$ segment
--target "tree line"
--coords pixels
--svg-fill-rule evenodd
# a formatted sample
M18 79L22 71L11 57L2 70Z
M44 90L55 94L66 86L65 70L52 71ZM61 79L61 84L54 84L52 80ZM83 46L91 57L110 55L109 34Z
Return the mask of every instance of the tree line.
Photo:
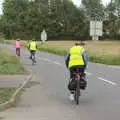
M79 7L75 6L71 0L4 0L3 7L3 13L0 17L0 35L2 35L7 39L14 39L18 38L25 39L29 39L33 38L40 39L42 30L45 29L48 34L48 39L55 40L60 40L65 39L63 40L81 39L85 40L87 39L91 39L89 35L89 24L90 20L103 20L103 39L120 39L120 0L113 0L105 6L103 4L100 0L82 0L82 4Z

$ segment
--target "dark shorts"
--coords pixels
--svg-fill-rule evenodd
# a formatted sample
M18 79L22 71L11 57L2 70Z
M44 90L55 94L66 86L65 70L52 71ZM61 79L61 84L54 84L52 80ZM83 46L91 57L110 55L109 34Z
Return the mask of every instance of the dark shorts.
M35 55L36 51L34 50L30 50L31 55Z
M83 66L77 65L79 66L74 66L69 68L70 72L70 78L74 77L74 74L73 74L76 70L80 70L78 71L84 73L85 69L85 66Z
M72 80L70 80L68 85L68 89L71 91L75 90L77 83L73 78L75 77L74 72L77 70L79 70L79 72L83 73L80 75L84 76L85 79L85 73L84 74L85 70L85 66L75 66L70 68L69 67L70 73L70 78L72 78ZM85 80L84 78L83 80L83 76L80 83L80 88L84 90L86 87L87 86L87 82Z
M19 52L20 55L20 48L16 48L16 54Z
M20 48L16 48L16 52L17 51L19 50L20 52Z

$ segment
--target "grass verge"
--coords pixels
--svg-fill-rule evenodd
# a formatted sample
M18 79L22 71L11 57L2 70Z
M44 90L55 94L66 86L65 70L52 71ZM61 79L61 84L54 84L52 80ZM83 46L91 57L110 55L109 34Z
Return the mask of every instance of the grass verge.
M15 40L5 40L0 43L7 44L15 44Z
M44 47L42 46L38 48L40 49L38 50L51 53L58 55L61 55L62 56L66 54L68 52L65 50L61 50L56 48Z
M27 73L27 71L22 65L18 57L11 55L11 53L6 49L2 47L0 47L0 52L1 50L0 55L0 74L22 74Z
M16 88L14 87L12 88L0 88L0 104L4 103L10 99L15 91L16 91Z
M97 63L100 63L110 65L120 65L120 56L110 56L106 55L100 56L101 55L97 56L96 54L90 53L88 50L89 60L89 61ZM43 46L38 48L42 51L43 51L55 54L60 55L61 55L61 56L66 54L67 52L67 50L61 50L56 48L44 47Z
M87 54L89 55L89 61L97 63L100 63L110 65L120 65L120 56L109 56L105 55L107 56L103 55L105 56L99 56L91 53Z
M86 42L85 48L87 49L89 57L89 61L97 63L99 63L111 65L120 65L120 46L119 48L120 44L120 41L115 41L116 40L112 41L90 41ZM51 53L59 55L61 55L61 56L66 54L68 50L74 43L74 41L49 41L48 43L47 41L45 45L39 45L39 49L42 51ZM8 39L5 43L7 43L12 44L13 42L12 40L11 43ZM25 42L24 43L26 46Z

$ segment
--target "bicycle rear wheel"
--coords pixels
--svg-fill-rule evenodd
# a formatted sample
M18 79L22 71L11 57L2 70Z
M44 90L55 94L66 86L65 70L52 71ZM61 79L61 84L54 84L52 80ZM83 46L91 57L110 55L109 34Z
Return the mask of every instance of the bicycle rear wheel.
M77 84L75 92L75 99L77 106L79 104L79 100L80 92L80 78L81 77L77 76Z
M32 55L32 65L36 64L35 63L35 57L36 56Z

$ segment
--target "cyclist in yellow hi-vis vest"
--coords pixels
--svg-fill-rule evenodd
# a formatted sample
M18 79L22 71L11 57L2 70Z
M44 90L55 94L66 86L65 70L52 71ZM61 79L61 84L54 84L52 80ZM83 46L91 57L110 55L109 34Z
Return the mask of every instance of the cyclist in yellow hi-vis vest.
M83 44L85 44L81 41L82 42L78 42L80 41L76 42L74 46L70 48L69 52L66 56L66 59L65 60L67 68L69 68L70 72L70 80L68 85L68 89L69 89L71 93L70 96L70 100L74 100L74 92L76 84L75 80L72 79L74 76L73 72L77 70L75 69L79 69L79 70L82 74L82 82L84 83L84 87L83 85L82 89L85 89L87 84L86 80L85 79L85 74L84 72L87 65L88 57L86 52L84 48L83 49Z
M30 50L31 56L30 54L30 59L32 59L32 55L35 55L38 47L37 48L37 43L35 39L31 39L33 40L29 43L28 49ZM36 62L36 61L35 60L35 62Z

